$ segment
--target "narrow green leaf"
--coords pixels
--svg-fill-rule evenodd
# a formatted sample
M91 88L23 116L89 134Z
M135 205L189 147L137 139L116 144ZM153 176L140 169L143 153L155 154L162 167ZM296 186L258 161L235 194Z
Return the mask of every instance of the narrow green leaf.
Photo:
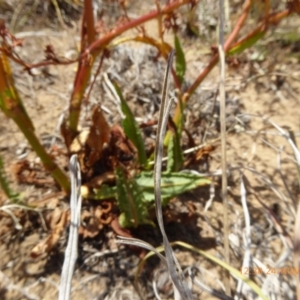
M180 41L177 35L175 33L174 37L174 41L176 53L176 73L178 77L181 84L183 83L184 76L186 71L186 62L184 53L181 46Z
M125 118L122 123L123 123L123 128L126 135L133 143L137 149L138 151L138 155L139 163L143 166L147 164L147 158L143 140L141 132L138 125L135 120L134 116L122 94L121 90L120 89L116 83L114 83L114 87L121 101L121 109L125 116Z
M180 142L177 131L175 134L173 134L168 146L168 157L167 168L167 172L176 172L178 171L182 168L183 164L183 157L182 150L180 144Z
M161 196L163 200L163 205L167 204L170 199L181 194L192 190L198 187L211 184L211 180L197 175L186 173L162 173L161 182ZM145 201L150 202L154 202L154 193L153 176L153 172L141 172L136 178L137 183L142 190Z
M122 213L119 219L119 222L122 227L136 227L141 224L149 223L148 216L148 211L147 204L144 199L142 190L134 178L126 178L123 170L118 166L115 171L116 176L117 180L117 199L118 205Z
M240 44L235 47L231 49L227 52L227 55L235 55L240 53L254 45L259 40L264 36L265 32L258 32L252 37L246 40Z
M167 168L167 172L178 172L182 168L184 160L183 161L183 156L182 149L180 143L181 130L180 130L179 126L178 129L174 123L173 125L175 128L174 132L172 132L172 135L168 145L168 157Z
M173 171L174 171L175 167L174 150L174 135L173 132L170 140L168 144L168 150L167 154L168 158L167 163L167 172L169 173Z

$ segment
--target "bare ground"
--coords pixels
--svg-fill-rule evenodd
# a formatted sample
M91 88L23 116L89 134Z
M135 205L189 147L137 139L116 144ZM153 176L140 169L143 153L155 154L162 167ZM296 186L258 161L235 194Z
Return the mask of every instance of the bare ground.
M251 221L252 252L256 265L262 264L276 268L277 273L284 268L292 270L292 255L286 244L286 239L278 231L270 218L270 212L274 213L288 233L293 236L295 215L299 194L299 181L292 151L285 138L281 137L273 127L262 121L262 116L269 118L280 126L292 130L299 144L299 51L295 42L285 44L280 40L273 39L264 45L265 55L264 60L250 60L259 49L252 50L241 56L238 68L228 67L226 84L228 111L228 136L227 153L229 181L228 188L230 207L231 234L229 238L231 247L231 264L236 268L242 268L244 252L243 238L245 227L240 185L242 174L248 192L246 197ZM48 218L57 209L62 210L68 207L68 200L61 196L50 177L41 172L41 179L48 179L40 185L16 184L14 176L10 176L14 187L28 203L40 200L51 194L43 207L39 209L46 221L46 229L38 212L9 208L20 224L20 229L7 211L0 212L0 294L2 299L52 299L57 297L60 276L67 236L67 227L57 246L51 252L34 259L30 255L32 249L49 234ZM115 234L109 226L104 225L94 238L80 238L79 257L73 282L72 299L140 299L133 282L140 252L116 245ZM21 71L18 66L14 66L15 80L29 114L34 122L37 134L49 149L54 145L63 151L63 145L58 128L61 116L67 111L76 65L70 65L37 70L34 78ZM104 72L118 81L132 109L141 123L156 118L165 63L162 59L155 60L156 51L147 46L125 43L113 50L110 57L105 63ZM214 200L206 212L204 208L212 194L208 189L200 189L172 201L166 214L168 235L171 241L181 240L223 259L223 209L220 197L220 177L215 175ZM190 101L186 113L186 128L198 144L203 143L203 135L207 135L205 141L217 146L208 164L204 162L192 166L195 170L215 172L220 169L221 156L218 126L218 98L214 109L214 94L217 89L218 72L216 68L202 84ZM33 26L27 25L22 28L22 32L29 32L20 53L25 60L34 62L43 59L42 49L50 43L61 56L76 56L79 43L79 21L73 21L73 27L67 30L58 29L59 25L43 27L38 36ZM39 170L39 161L13 123L1 114L0 131L0 149L8 174L14 174L15 165L25 158ZM177 247L177 254L184 270L192 267L198 279L219 291L222 287L223 275L220 269L202 257L185 249ZM152 280L156 281L158 288L164 299L172 299L171 286L158 259L150 258L138 281L143 295L146 299L154 299ZM284 299L295 299L295 276L278 274L259 274L253 270L251 276L270 296L272 292ZM187 86L206 64L210 54L200 40L181 34L188 67L186 79ZM109 124L120 123L120 114L112 98L103 87L103 77L99 76L88 105L83 109L81 125L89 125L91 106L95 103L102 103ZM141 238L156 246L160 246L160 235L157 229L145 225L133 231L133 236ZM217 298L195 288L196 298L213 299ZM85 202L82 211L90 211L92 206L106 209L97 203ZM153 130L147 133L147 143L153 143ZM184 218L183 213L193 209L193 218ZM1 206L5 208L9 204L2 195ZM156 23L149 23L146 27L151 33ZM57 161L66 163L63 155L57 155ZM246 299L255 299L255 295L248 292ZM235 293L236 281L231 280L232 288ZM261 202L266 205L269 211L262 207ZM280 170L278 163L281 154Z

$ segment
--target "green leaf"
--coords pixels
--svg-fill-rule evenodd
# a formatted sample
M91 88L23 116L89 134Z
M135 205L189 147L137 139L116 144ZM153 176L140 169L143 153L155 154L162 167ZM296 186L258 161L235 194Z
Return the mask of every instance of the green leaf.
M255 44L260 39L264 36L265 32L259 32L250 38L246 40L240 44L231 49L227 52L227 55L233 55L238 54L242 52L248 48L249 48Z
M117 180L117 200L119 208L123 212L119 218L119 222L122 227L136 227L141 224L150 223L148 219L148 206L144 199L143 193L140 186L139 186L134 178L127 178L123 170L118 166L115 171L116 176Z
M174 37L174 41L176 53L176 73L178 77L181 84L183 83L184 76L186 71L186 62L185 58L184 53L181 46L180 41L177 35L175 33Z
M148 218L148 211L150 207L154 205L154 187L153 172L142 172L134 178L127 178L121 168L117 167L115 171L116 177L117 179L116 186L112 187L104 185L99 189L94 189L94 195L88 195L88 197L97 200L102 200L110 198L116 198L121 212L119 219L119 222L122 227L136 227L141 224L153 224ZM162 173L161 180L161 194L163 205L166 205L170 199L181 194L192 190L198 187L211 184L211 180L197 175L186 173L177 173Z
M168 147L168 157L167 168L167 172L178 172L182 168L184 160L183 157L182 149L180 144L183 121L182 105L180 105L181 111L180 117L179 121L178 126L170 119L173 128L172 132L170 129L171 135L171 139L169 140Z
M135 120L134 116L127 103L122 94L120 89L116 83L114 83L114 87L121 101L121 109L125 116L125 118L122 123L123 123L123 128L126 135L133 143L137 149L138 151L138 155L139 163L143 166L147 164L147 158L143 140L140 129L138 125Z
M178 132L177 133L177 129L176 132L172 134L171 140L170 141L168 145L168 155L167 168L167 172L175 172L179 171L182 167L183 163L183 157L182 150L180 144L180 140Z
M162 199L164 200L164 204L166 204L168 200L185 192L190 191L198 187L207 185L211 184L211 180L194 174L184 173L162 173L161 182L161 187ZM131 180L135 182L133 186L137 185L140 191L143 195L143 201L147 203L154 202L154 189L153 172L148 172L144 171ZM116 186L111 187L105 184L99 189L94 189L94 195L88 195L88 197L97 200L102 200L112 198L117 198L119 193L121 192L121 186L118 191ZM120 173L117 185L125 182L122 175ZM126 210L128 205L123 208ZM119 208L122 210L122 207Z
M186 173L177 173L162 173L161 180L161 196L163 200L163 205L167 204L170 199L181 194L192 190L198 187L207 185L211 184L211 180L197 175ZM140 188L142 189L144 198L147 202L154 202L154 191L153 172L142 172L136 177L136 181Z
M117 197L117 190L116 186L110 186L106 184L104 184L100 187L102 188L93 189L93 193L92 195L90 194L87 195L87 198L91 198L95 200L103 200Z

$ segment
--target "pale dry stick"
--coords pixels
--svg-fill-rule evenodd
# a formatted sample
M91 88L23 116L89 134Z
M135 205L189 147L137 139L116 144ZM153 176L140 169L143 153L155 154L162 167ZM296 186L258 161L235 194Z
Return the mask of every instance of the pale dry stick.
M144 241L137 239L133 238L129 238L121 236L117 236L118 240L117 238L116 242L121 244L134 246L143 248L154 252L161 260L165 265L166 267L167 265L166 258L150 244Z
M245 252L242 267L242 271L245 267L249 267L248 268L252 265L251 260L252 262L251 253L251 223L250 216L247 204L246 191L243 179L243 175L241 174L240 190L241 196L241 200L244 214L245 222L245 231L246 231L244 239ZM244 290L245 286L243 281L242 280L238 280L238 286L237 286L235 299L240 299L241 292Z
M152 285L152 286L155 297L156 300L161 300L161 299L158 293L157 288L156 282L153 278Z
M205 143L204 143L200 145L187 149L183 151L183 154L189 154L197 151L208 146L208 145L212 145L219 141L220 139L221 138L217 138L212 140L208 143L209 142ZM167 156L162 158L162 162L164 162L168 160L168 158ZM155 162L150 160L149 165L154 165Z
M299 235L300 231L300 203L298 199L298 205L296 214L295 218L294 242L293 240L294 246L294 266L298 271L300 267L300 239ZM293 150L295 157L297 161L298 172L299 174L300 166L300 152L293 141L289 133L287 132L275 123L269 120L266 120L276 128L288 141ZM296 275L296 285L297 299L300 300L300 274Z
M278 130L282 135L284 137L287 139L294 153L295 157L297 161L297 165L299 169L300 167L300 152L291 138L290 134L287 132L274 122L266 118L263 118L263 120L268 122Z
M71 217L69 233L69 237L67 247L65 251L65 257L62 270L60 286L59 293L59 300L70 300L72 278L74 271L77 258L78 254L78 229L80 225L80 220L82 199L80 190L81 188L81 180L80 167L78 161L77 155L73 155L70 159L71 186L70 209L71 213Z
M13 221L15 226L14 226L16 230L21 230L23 227L20 223L17 217L8 209L4 206L2 207L0 207L0 211L2 211L9 215Z
M168 64L163 83L163 89L162 96L157 132L155 147L156 149L155 153L154 178L154 182L155 206L156 214L159 226L163 237L163 241L166 258L171 279L173 283L183 300L191 300L193 299L191 291L187 285L182 271L180 266L175 256L164 229L164 225L162 212L161 191L161 174L162 166L163 144L167 124L172 103L172 98L167 102L168 81L173 59L174 54L174 50L172 50L168 60Z
M226 146L226 106L225 83L225 71L224 32L224 0L219 0L220 14L219 39L219 43L218 47L219 53L219 62L220 66L219 81L220 103L220 113L221 135L221 143L222 161L221 163L223 172L222 175L222 187L223 209L224 209L223 216L223 224L224 228L223 232L224 246L224 256L226 264L230 266L230 261L229 234L228 206L227 191L227 169ZM225 277L224 279L225 283L226 293L229 297L231 295L230 288L230 275L228 271L224 271Z
M283 136L280 134L281 133L268 131L262 130L263 131L259 130L260 131L255 130L247 130L243 131L247 134L252 135L257 135L259 133L263 135L276 136ZM300 137L300 132L296 133L297 138L299 135Z
M213 180L210 185L209 193L210 195L209 199L206 203L204 208L204 212L205 214L210 207L211 207L212 203L215 198L215 186L213 182Z
M229 0L225 0L224 10L225 14L224 13L225 19L225 23L227 26L227 31L230 32L231 32L232 29L231 28L230 12L230 5Z
M84 260L83 264L86 265L90 262L88 261L95 259L93 258L98 258L103 257L107 255L115 254L119 252L119 249L107 250L105 250L101 252L94 250L96 251L92 251L88 249L83 248L83 251L93 253L93 254Z
M109 78L106 72L105 74L104 72L103 76L104 82L103 86L106 91L116 106L119 113L122 119L126 118L125 117L121 109L121 101L113 85L113 84Z
M45 220L40 210L29 206L18 204L10 204L0 207L0 209L10 215L15 223L16 229L18 230L22 229L22 225L20 224L18 220L13 214L11 211L13 209L20 209L25 210L32 211L36 212L39 216L41 220L42 227L44 231L47 231L47 228Z
M66 37L68 36L66 32L55 32L51 31L49 32L46 28L45 30L37 31L31 31L19 32L14 35L17 39L22 39L30 37L42 37L47 36L45 37L53 36L62 37Z

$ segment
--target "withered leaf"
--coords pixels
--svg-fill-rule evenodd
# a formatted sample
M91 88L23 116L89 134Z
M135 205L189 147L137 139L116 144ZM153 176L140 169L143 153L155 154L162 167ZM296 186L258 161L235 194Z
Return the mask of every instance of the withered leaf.
M92 124L90 128L90 130L86 143L89 148L89 153L87 161L87 166L91 166L101 157L104 145L108 143L109 142L110 134L110 128L104 116L100 107L99 106L95 106L93 110L92 117Z
M68 219L69 212L67 211L62 211L60 219L58 223L57 223L52 231L48 237L42 241L32 249L30 254L32 258L36 258L45 253L49 253L58 242L62 234Z
M137 152L137 150L133 143L126 137L124 132L122 128L118 125L114 125L111 129L111 144L114 154L116 155L119 160L123 158L125 158L132 159L133 157Z

